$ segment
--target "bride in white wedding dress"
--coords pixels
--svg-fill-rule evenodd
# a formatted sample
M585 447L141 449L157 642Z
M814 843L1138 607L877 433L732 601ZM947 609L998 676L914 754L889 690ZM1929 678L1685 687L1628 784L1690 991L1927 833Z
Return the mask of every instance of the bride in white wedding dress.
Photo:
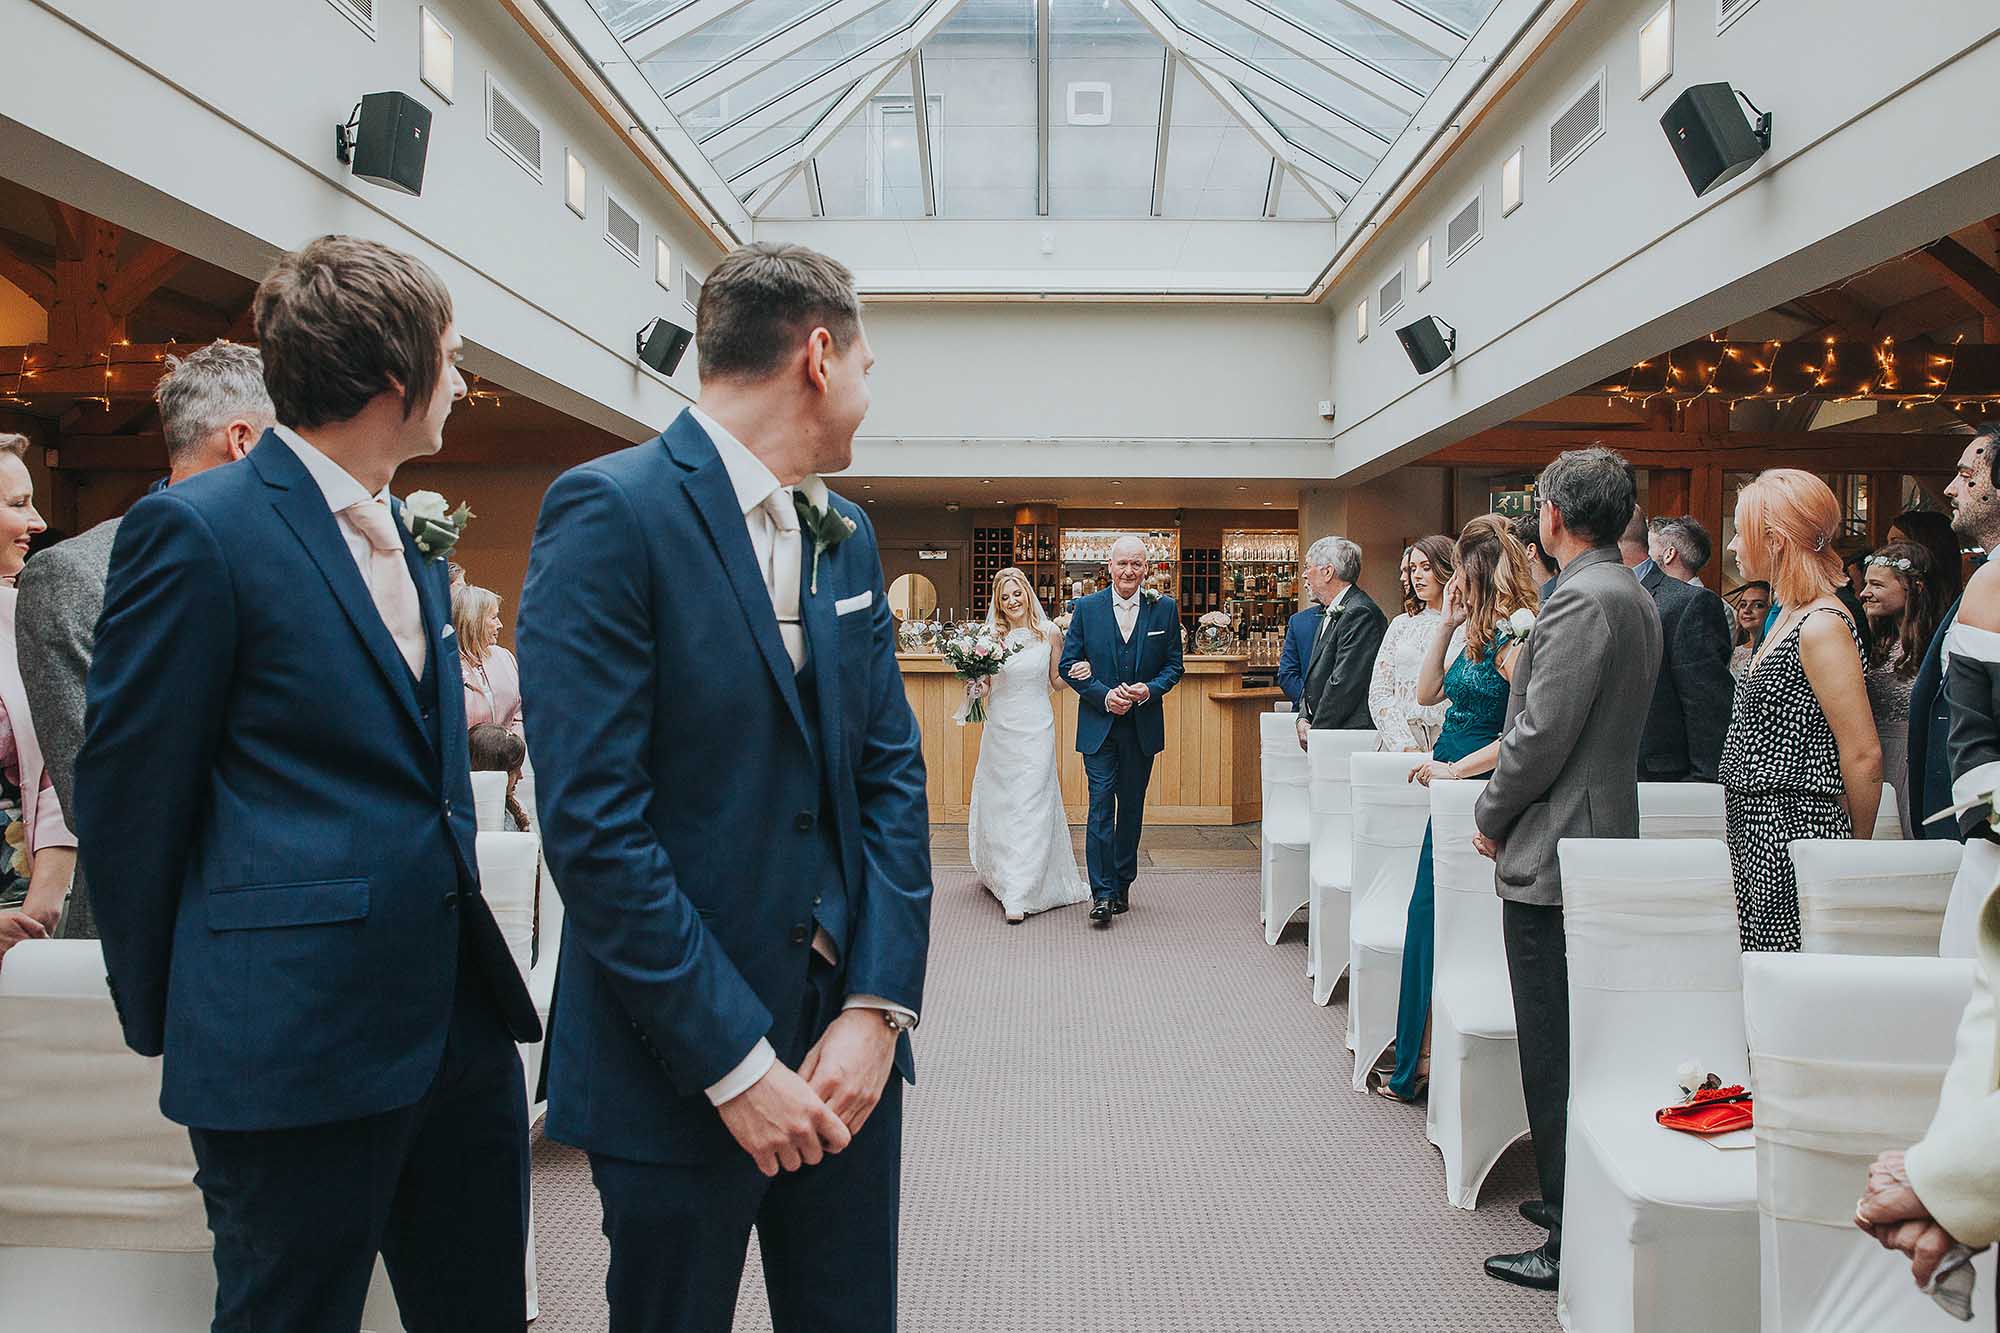
M968 842L977 880L1001 902L1010 923L1020 923L1027 914L1087 901L1090 890L1076 863L1059 784L1056 721L1051 696L1062 685L1056 671L1062 634L1048 617L1022 570L1007 567L996 574L987 623L1004 631L1008 642L1027 644L1006 661L999 673L971 687L984 693L986 717L968 817Z

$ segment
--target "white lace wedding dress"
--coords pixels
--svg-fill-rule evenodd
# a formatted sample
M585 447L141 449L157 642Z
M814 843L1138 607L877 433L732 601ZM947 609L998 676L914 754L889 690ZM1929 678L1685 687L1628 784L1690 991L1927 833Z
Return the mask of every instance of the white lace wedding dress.
M992 892L1009 914L1028 914L1085 901L1091 895L1077 866L1059 785L1056 723L1049 684L1051 644L1025 628L1010 632L1009 642L1031 641L1010 659L992 680L968 818L968 839L972 863L980 883Z

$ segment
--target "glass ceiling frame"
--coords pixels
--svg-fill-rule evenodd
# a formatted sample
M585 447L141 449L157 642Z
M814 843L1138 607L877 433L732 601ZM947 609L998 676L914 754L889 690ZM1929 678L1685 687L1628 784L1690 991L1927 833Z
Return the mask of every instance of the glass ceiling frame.
M1174 91L1177 80L1192 78L1270 157L1263 216L1277 217L1282 190L1289 185L1337 217L1472 35L1422 8L1420 0L1319 0L1303 9L1295 0L1113 0L1165 46L1149 211L1166 217L1168 155L1174 143ZM775 0L591 0L671 114L754 219L801 179L812 215L823 216L817 157L895 81L905 77L915 113L924 216L939 215L922 47L965 4L965 0L802 0L769 31L745 30L718 55L705 52L661 78L648 67L703 31L726 39L730 17ZM1024 0L1035 16L1037 211L1050 216L1051 59L1052 0ZM728 98L792 60L812 70L734 108ZM840 34L872 18L877 26L893 4L909 10L894 27L868 26L854 48L841 51ZM1436 67L1429 79L1396 66ZM839 53L820 63L829 45Z

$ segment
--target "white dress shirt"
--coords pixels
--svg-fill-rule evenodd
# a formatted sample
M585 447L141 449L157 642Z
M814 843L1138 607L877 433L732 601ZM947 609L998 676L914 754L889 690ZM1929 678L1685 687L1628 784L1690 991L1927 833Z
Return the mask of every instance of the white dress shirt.
M1315 648L1333 621L1335 613L1342 604L1354 585L1350 584L1343 587L1326 606L1315 637Z
M356 524L347 509L376 500L388 505L391 491L386 487L372 497L351 473L288 426L279 425L272 428L306 468L333 514L349 553L355 561L365 587L372 587L374 548L365 532ZM404 563L395 565L409 592L404 604L417 619L411 624L385 626L400 646L405 643L426 644L416 587ZM412 668L414 674L422 676L422 658Z
M774 598L773 615L778 615L773 580L786 577L786 571L772 571L771 560L778 536L767 502L774 493L781 493L781 504L791 506L794 487L782 485L766 464L709 415L695 406L687 411L715 445L736 496L761 571ZM728 1075L705 1090L710 1101L718 1106L746 1091L762 1078L777 1058L767 1039L762 1039ZM914 1024L918 1016L907 1009L871 995L850 995L843 1001L843 1009L870 1008L902 1014ZM831 964L839 960L831 937L821 928L813 941L813 949ZM803 626L780 624L781 638L787 628L798 637L799 649L787 638L787 648L795 662L803 662ZM799 570L788 572L792 583L796 587Z
M1143 593L1136 591L1130 599L1119 597L1114 587L1112 596L1113 608L1122 641L1129 642L1135 630Z

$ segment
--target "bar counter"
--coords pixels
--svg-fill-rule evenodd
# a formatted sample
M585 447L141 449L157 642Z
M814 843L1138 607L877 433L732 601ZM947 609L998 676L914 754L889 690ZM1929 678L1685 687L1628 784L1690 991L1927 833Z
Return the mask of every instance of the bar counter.
M1276 688L1244 688L1242 681L1248 657L1189 655L1182 681L1164 699L1166 749L1156 760L1147 794L1146 821L1155 825L1229 825L1261 818L1259 715L1285 696ZM966 821L983 726L954 724L952 717L963 698L963 687L940 654L898 654L905 687L922 732L931 818L940 824ZM1081 757L1074 749L1078 695L1064 687L1054 697L1061 787L1066 811L1073 825L1085 822L1089 802Z

